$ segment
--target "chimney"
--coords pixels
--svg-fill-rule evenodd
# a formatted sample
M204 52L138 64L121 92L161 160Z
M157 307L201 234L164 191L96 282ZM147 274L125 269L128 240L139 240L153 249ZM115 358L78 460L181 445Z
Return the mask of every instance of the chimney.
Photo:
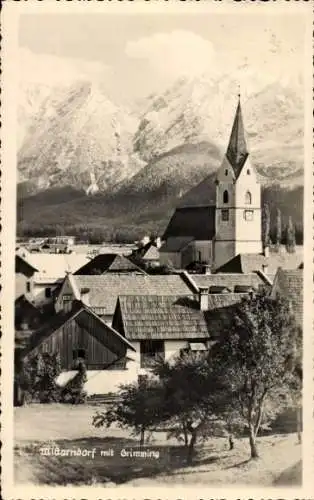
M161 238L159 237L157 237L155 241L155 243L158 250L161 246Z
M207 274L211 274L211 266L209 264L205 264L203 270L204 270L204 274L209 275Z
M201 311L207 311L209 303L208 302L209 296L208 298L209 292L209 288L200 286L199 289L199 307Z
M269 248L270 247L266 246L264 248L264 255L267 259L269 256Z

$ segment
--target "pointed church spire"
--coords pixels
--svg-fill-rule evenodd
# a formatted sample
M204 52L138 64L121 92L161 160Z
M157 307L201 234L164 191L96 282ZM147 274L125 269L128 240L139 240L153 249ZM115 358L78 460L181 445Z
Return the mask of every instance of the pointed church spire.
M245 162L249 154L245 139L244 127L243 123L241 105L240 99L241 99L240 91L239 90L238 99L238 103L234 120L230 137L226 155L229 162L233 168L237 179Z

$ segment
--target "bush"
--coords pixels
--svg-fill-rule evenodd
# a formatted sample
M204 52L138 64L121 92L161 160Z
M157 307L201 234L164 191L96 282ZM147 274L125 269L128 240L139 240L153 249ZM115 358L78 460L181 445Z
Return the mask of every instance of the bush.
M86 366L83 360L79 360L77 363L76 368L78 372L70 382L62 389L61 393L60 398L63 403L74 404L84 404L87 398L87 394L85 390L84 391L84 386L87 380L86 370Z

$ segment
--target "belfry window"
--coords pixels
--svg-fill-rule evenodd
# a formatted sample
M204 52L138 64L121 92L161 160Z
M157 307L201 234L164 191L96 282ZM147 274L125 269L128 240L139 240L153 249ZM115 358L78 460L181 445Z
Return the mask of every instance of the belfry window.
M229 201L229 195L227 190L226 189L223 193L223 203L228 203Z
M250 192L248 190L245 195L245 204L249 204L248 205L252 204L252 196Z

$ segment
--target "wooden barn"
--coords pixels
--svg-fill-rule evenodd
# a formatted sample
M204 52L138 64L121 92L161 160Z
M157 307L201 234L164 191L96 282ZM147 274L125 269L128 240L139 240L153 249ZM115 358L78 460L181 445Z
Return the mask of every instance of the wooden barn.
M121 335L108 325L85 305L78 301L73 303L71 311L64 313L62 311L55 315L42 327L36 331L29 337L27 345L22 353L22 357L26 359L40 353L59 354L62 370L66 371L74 369L77 359L83 359L88 370L102 370L119 363L120 368L125 361L128 349L135 350L133 346Z

